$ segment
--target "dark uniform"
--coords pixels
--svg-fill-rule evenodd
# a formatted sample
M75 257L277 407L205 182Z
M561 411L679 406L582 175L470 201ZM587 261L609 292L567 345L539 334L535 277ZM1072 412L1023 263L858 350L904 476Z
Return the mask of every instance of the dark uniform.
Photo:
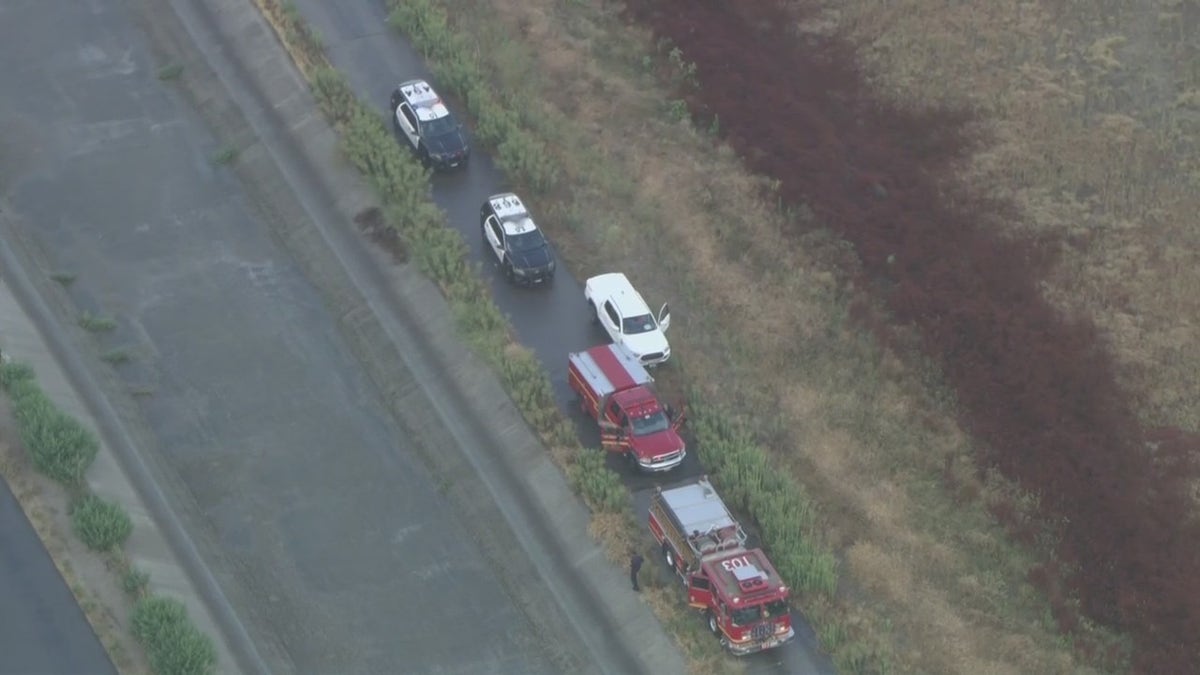
M643 563L644 559L642 555L636 551L631 555L630 566L630 577L633 590L640 591L640 588L638 584L638 574Z

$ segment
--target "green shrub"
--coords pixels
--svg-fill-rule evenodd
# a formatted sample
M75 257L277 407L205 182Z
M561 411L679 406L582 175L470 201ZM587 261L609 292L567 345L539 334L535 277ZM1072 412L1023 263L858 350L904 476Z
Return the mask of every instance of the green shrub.
M5 362L0 364L0 387L9 392L11 386L21 381L33 381L35 377L34 369L29 364L22 362Z
M145 592L149 584L149 573L129 565L124 574L122 580L122 587L128 594L136 598L140 598Z
M184 69L183 64L173 63L162 67L157 72L157 78L163 81L172 81L180 78Z
M32 379L17 379L6 386L13 403L13 413L21 440L30 456L35 468L56 481L71 486L79 484L98 451L98 442L93 434L72 417L64 413L54 405Z
M184 605L177 600L150 595L140 599L135 606L132 617L133 634L145 649L151 666L157 675L207 675L216 671L216 651L210 638L202 633L191 623Z
M569 477L572 483L594 509L601 511L618 512L628 507L628 497L627 492L618 475L605 466L606 452L594 450L582 450L578 455L575 463L569 470Z
M117 325L116 321L112 318L93 314L89 312L84 312L78 320L80 327L87 331L95 333L113 331Z
M133 526L129 515L120 505L100 498L94 495L87 495L76 504L71 513L72 523L75 531L82 541L91 549L104 552L122 546L132 532Z

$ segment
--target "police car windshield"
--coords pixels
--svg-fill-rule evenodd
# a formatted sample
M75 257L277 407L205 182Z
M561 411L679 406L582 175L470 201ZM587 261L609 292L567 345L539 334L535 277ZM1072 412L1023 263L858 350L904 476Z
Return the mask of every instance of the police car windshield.
M639 334L653 331L657 326L653 316L648 314L626 318L623 321L622 332L625 334Z
M452 115L448 115L441 117L421 122L422 133L428 137L436 137L446 135L452 133L457 130L457 124Z
M642 416L636 416L631 419L632 430L633 436L644 436L665 431L670 427L670 423L663 411L659 411L650 415Z
M518 252L532 251L542 248L545 244L544 238L539 229L527 232L518 234L509 235L506 239L508 246L511 251Z

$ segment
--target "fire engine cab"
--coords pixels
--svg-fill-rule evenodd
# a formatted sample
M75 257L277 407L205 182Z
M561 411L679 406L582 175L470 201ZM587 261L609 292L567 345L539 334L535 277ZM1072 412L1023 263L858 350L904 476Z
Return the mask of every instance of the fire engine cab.
M762 550L745 548L747 536L706 477L694 483L664 490L658 489L652 498L649 513L649 528L661 547L665 561L684 581L690 606L705 612L709 627L719 638L723 646L736 655L744 655L776 647L794 638L788 599L789 590Z
M683 419L682 414L673 417L660 402L653 387L653 379L643 365L633 356L615 344L606 344L569 355L568 374L569 386L579 397L581 408L599 423L604 447L609 451L620 452L632 459L643 472L667 471L681 464L686 456L685 444L677 431Z

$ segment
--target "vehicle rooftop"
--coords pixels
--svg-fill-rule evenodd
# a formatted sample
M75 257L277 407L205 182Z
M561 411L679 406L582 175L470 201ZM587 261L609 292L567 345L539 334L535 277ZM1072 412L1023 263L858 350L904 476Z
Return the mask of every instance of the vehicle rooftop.
M738 527L737 523L720 497L707 479L703 478L694 483L663 490L660 497L677 518L685 536L689 536L697 531L703 534L718 531L731 526Z
M591 389L601 396L609 395L615 391L628 389L637 386L652 383L653 379L643 365L634 357L616 345L606 344L570 354L568 358Z
M728 597L742 596L744 602L751 602L757 599L750 596L775 592L784 588L782 579L760 549L735 551L705 560L702 564L721 592ZM750 564L730 565L723 564L736 559L743 559Z
M512 193L504 193L491 196L488 200L490 205L497 217L502 220L527 215L528 212L525 206L518 196Z
M488 201L492 209L503 224L505 235L511 235L521 234L537 230L537 226L528 212L522 201L512 192L491 196Z
M592 277L588 280L588 284L605 299L610 300L615 304L618 311L623 317L639 316L650 313L648 305L623 273L607 273Z
M406 100L411 104L419 121L427 121L444 117L450 114L437 93L425 80L411 80L400 84L399 87Z

